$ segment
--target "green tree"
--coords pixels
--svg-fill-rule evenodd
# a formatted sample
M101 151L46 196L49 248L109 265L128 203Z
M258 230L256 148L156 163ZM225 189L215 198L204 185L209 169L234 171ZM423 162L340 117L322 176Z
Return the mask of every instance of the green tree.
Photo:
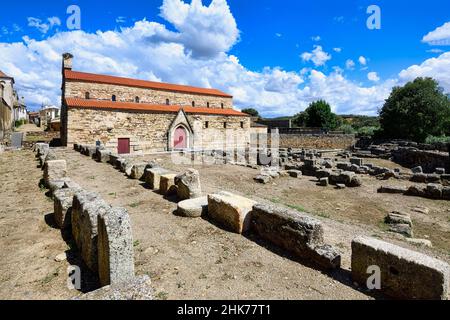
M419 142L423 142L429 136L441 136L448 132L448 123L450 123L450 101L438 84L433 78L417 78L413 81L408 83L402 87L394 87L390 96L386 101L380 113L381 135L387 138L394 138L407 139Z
M252 116L254 117L258 117L260 116L258 111L256 109L252 108L245 108L247 109L243 109L242 112Z
M299 126L314 127L322 128L328 130L333 130L337 128L343 121L335 114L331 111L331 107L326 101L322 100L317 100L319 101L312 102L307 109L303 112L295 116L294 123Z

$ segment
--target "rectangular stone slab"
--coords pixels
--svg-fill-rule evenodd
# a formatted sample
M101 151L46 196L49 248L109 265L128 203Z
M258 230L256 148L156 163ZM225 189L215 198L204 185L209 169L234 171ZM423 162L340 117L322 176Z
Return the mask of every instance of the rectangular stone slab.
M262 204L257 204L253 206L252 217L252 229L257 235L300 258L306 262L328 269L332 269L340 267L341 258L338 252L332 247L328 245L324 245L324 234L323 227L320 221L305 214L297 211L278 206Z
M165 174L160 176L160 183L159 192L163 195L171 195L176 194L175 178L177 174L168 173L170 174Z
M220 193L208 195L208 216L222 225L229 230L236 233L241 234L250 228L252 206L256 204L255 201L227 192L220 192Z
M60 229L68 229L71 225L71 217L73 198L74 194L80 189L72 188L63 188L65 189L60 189L54 192L54 218L56 223Z
M98 238L97 245L99 278L102 286L111 285L115 285L129 281L134 278L134 261L133 242L131 226L129 215L126 209L122 208L111 208L107 214L97 216Z
M403 248L393 244L369 237L358 237L352 241L352 248L351 269L353 280L366 288L369 275L368 268L372 266L376 266L380 268L381 274L381 292L393 298L406 299L437 300L447 300L450 274L449 264L418 252Z
M67 165L65 160L53 160L47 162L44 168L44 180L46 185L49 186L49 182L52 180L61 180L61 179L66 177L67 173Z
M149 188L150 188L154 190L158 189L160 186L160 179L161 175L170 173L169 172L169 171L165 169L161 168L150 168L152 169L147 169L146 182Z

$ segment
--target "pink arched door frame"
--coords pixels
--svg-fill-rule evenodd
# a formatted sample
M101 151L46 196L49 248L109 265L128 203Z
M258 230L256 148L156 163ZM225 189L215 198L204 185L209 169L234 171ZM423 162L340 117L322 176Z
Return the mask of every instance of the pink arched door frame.
M174 149L187 149L188 138L187 131L184 127L180 126L175 129L173 141L174 143Z

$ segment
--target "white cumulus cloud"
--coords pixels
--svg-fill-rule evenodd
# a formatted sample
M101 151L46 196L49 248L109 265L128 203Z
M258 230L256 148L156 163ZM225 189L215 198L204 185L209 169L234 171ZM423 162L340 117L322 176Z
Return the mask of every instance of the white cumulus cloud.
M367 77L370 81L377 82L381 79L380 78L377 73L378 72L369 72L367 75Z
M427 43L431 45L450 45L450 22L446 22L445 24L428 33L428 34L423 37L422 42Z
M358 59L359 63L363 66L367 65L367 60L364 56L360 56Z
M312 51L313 52L304 52L301 56L302 60L306 62L312 61L313 62L315 66L321 66L325 64L326 62L332 58L332 56L324 51L323 50L322 46L318 45L316 45Z
M29 17L27 18L28 22L28 26L33 27L37 29L42 33L45 34L56 26L60 26L61 24L61 20L57 17L50 17L43 21L41 19L33 17Z

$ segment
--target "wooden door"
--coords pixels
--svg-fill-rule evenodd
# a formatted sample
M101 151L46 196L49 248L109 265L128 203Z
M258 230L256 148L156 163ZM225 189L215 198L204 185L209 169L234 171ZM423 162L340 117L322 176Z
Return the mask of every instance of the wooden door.
M182 127L178 127L175 131L174 136L174 149L186 149L187 147L187 134L186 130Z
M130 152L130 139L128 138L119 138L118 141L118 154L129 154Z

